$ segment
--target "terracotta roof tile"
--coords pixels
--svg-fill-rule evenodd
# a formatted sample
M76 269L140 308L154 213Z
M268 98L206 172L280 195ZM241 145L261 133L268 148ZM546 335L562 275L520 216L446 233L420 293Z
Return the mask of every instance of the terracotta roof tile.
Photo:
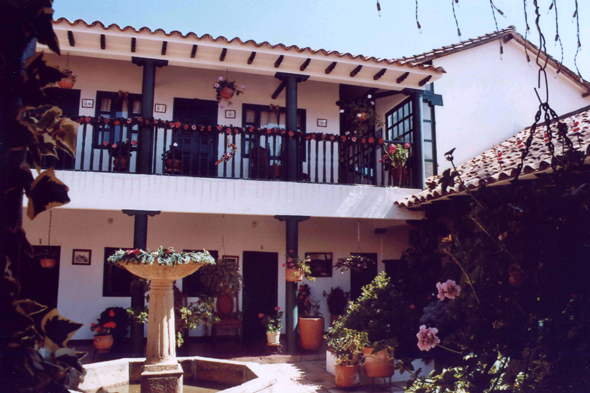
M482 185L510 179L515 177L517 167L520 162L522 151L519 147L519 141L525 141L530 133L530 127L521 131L512 137L469 161L456 167L468 189L474 189ZM585 151L588 156L590 152L590 106L570 115L566 115L562 120L568 127L568 135L576 148ZM536 128L534 138L523 166L523 173L528 174L547 170L551 165L551 156L543 137L546 131L546 126ZM455 177L455 184L444 192L439 184L442 175L428 177L424 183L428 186L418 193L395 202L395 204L404 207L410 207L418 205L423 202L435 200L444 196L461 192L462 188L459 184L459 180ZM554 142L556 149L560 149L562 145L558 142ZM553 128L552 135L556 134ZM499 154L501 150L501 160Z

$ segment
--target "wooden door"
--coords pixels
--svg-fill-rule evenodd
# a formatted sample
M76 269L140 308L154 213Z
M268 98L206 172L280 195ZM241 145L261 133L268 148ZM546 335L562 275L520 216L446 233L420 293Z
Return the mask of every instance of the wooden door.
M351 300L356 300L360 296L362 287L372 282L377 275L378 270L377 267L377 253L350 253L353 255L363 256L370 259L376 262L368 265L366 269L363 269L359 272L351 271Z
M35 301L50 308L56 308L58 300L59 272L60 268L60 258L61 246L33 246L36 257L27 260L23 260L20 270L19 280L21 285L20 299L30 299ZM49 268L40 266L40 254L47 251L51 252L55 257L56 261L55 266Z

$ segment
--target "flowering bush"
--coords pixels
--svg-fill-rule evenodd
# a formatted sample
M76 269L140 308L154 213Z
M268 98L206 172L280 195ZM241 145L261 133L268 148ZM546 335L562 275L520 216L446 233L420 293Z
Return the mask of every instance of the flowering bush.
M243 94L245 89L243 85L238 88L237 84L233 81L229 81L222 76L220 76L217 82L214 83L213 86L216 91L216 98L219 103L224 99L221 94L222 91L227 88L233 91L237 95Z
M123 338L127 336L128 331L131 321L127 311L121 307L110 307L102 312L96 323L92 323L90 326L90 330L94 332L98 335L103 335L112 334L115 340Z
M411 147L410 143L407 142L402 145L402 144L391 143L384 152L384 156L378 161L383 163L386 170L393 168L401 168L405 166L407 161L409 157L409 151ZM384 149L386 147L384 144Z
M311 269L310 264L311 260L309 256L307 256L303 259L299 259L299 257L287 254L286 257L286 262L282 266L288 269L292 269L296 271L294 271L294 276L298 278L301 274L310 281L315 281L315 277L311 276ZM292 250L289 251L292 252Z
M306 284L302 284L298 286L297 302L299 317L304 318L321 318L324 316L319 312L320 306L319 301L315 300L311 295L311 288Z
M369 343L368 337L366 332L345 328L340 330L337 335L330 336L327 343L329 352L337 358L335 364L341 366L347 366L359 364L363 358L363 350Z
M279 333L282 327L283 327L282 322L283 311L280 311L280 307L276 306L275 309L275 313L273 314L266 315L262 313L258 315L261 320L261 324L265 327L267 332L272 333Z
M334 268L341 271L342 275L346 270L353 270L357 272L361 271L371 265L375 264L375 261L369 258L359 255L351 255L345 258L339 258L335 264L334 263Z

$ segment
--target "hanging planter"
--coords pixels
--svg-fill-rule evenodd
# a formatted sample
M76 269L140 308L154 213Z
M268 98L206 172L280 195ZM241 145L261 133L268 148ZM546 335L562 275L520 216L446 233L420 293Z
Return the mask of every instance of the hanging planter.
M308 255L303 259L299 259L297 256L293 256L288 254L286 256L286 262L282 265L287 269L285 274L287 282L297 282L301 281L304 277L311 281L315 281L315 278L311 276L310 259Z
M75 75L74 75L72 70L69 69L69 52L67 55L67 61L65 69L61 72L66 76L59 81L58 82L58 86L63 89L72 89L77 80Z
M51 235L52 219L52 212L50 209L49 214L49 219L48 242L48 248L44 251L36 255L39 259L39 263L41 267L47 269L54 268L56 265L56 257L55 253L51 251L50 246Z
M44 258L46 257L39 259L40 265L43 268L51 268L55 267L56 263L56 259L54 258Z
M334 268L341 271L342 273L347 270L351 270L356 272L360 272L367 268L370 265L372 265L376 262L371 259L358 255L351 255L345 258L339 258L334 266Z
M362 122L366 122L368 118L369 115L368 112L358 112L356 115L358 121Z
M232 88L224 87L219 93L220 97L227 100L232 98L234 95L234 90L230 89Z
M212 85L216 91L216 98L219 104L223 100L229 101L235 95L239 95L244 93L245 87L243 85L238 88L238 87L235 81L230 81L220 75L217 82ZM231 100L227 103L231 105Z

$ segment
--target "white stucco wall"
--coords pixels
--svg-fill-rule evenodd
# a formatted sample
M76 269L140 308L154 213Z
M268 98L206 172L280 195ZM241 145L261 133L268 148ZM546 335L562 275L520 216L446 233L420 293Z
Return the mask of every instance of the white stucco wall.
M120 211L106 211L57 208L53 210L51 244L61 246L61 257L59 278L58 309L61 314L85 325L75 334L74 339L90 339L94 335L88 328L107 306L130 307L130 297L103 297L103 264L105 247L131 247L133 242L133 218L125 215ZM153 250L160 245L173 246L176 250L202 248L219 251L221 256L221 236L224 232L226 255L239 255L242 270L243 251L277 252L279 256L278 285L279 307L285 309L285 272L282 266L285 259L285 223L268 216L201 214L164 213L149 218L147 246ZM334 261L357 251L357 220L340 218L312 218L299 224L299 256L311 252L332 252ZM378 271L384 270L382 259L399 259L408 239L408 228L403 221L385 220L360 220L361 251L378 254ZM321 302L321 311L329 324L329 313L322 292L339 285L347 292L350 288L350 271L343 274L335 270L332 278L319 278L311 284L312 295ZM42 214L33 221L25 218L24 227L33 244L47 244L48 214ZM91 266L72 265L72 249L92 249ZM374 234L374 228L388 228L384 235ZM203 335L202 328L197 328L190 335Z
M533 89L537 86L538 68L532 55L533 63L529 67L522 46L513 40L504 45L504 54L500 59L499 46L497 41L434 60L435 66L442 66L447 72L444 78L434 84L435 93L443 95L444 107L436 106L436 133L437 139L438 173L449 167L450 163L444 159L444 153L455 147L454 155L456 164L462 163L476 156L507 139L533 123L539 103ZM569 79L562 75L555 78L556 69L548 69L548 80L550 95L550 104L559 116L590 104L590 98L582 98L583 90ZM544 98L543 88L539 92Z

